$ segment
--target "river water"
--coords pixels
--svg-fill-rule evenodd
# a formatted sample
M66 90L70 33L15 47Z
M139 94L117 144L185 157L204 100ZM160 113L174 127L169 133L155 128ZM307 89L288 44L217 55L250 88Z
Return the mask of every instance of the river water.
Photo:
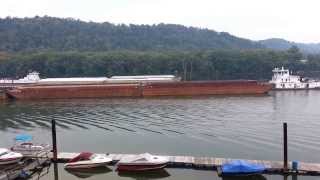
M218 157L269 160L282 160L282 122L288 122L289 160L294 160L310 162L320 162L320 108L320 91L277 91L261 96L226 96L186 98L136 99L87 99L43 101L22 101L0 102L0 147L7 147L13 145L13 137L19 133L28 133L34 136L35 141L51 142L51 135L50 122L53 118L57 120L57 134L59 151L74 152L85 151L119 153L139 153L148 152L156 154L175 155L209 156ZM92 180L105 179L115 180L124 179L163 179L182 180L186 179L213 180L219 180L215 172L186 169L166 169L166 171L155 174L118 174L111 169L105 169L93 174L74 174L66 172L62 165L58 165L59 179L78 180L78 176ZM263 179L274 180L283 179L283 177L271 175L250 179ZM40 179L44 180L54 179L52 166L49 173ZM315 180L317 177L297 177L303 180Z

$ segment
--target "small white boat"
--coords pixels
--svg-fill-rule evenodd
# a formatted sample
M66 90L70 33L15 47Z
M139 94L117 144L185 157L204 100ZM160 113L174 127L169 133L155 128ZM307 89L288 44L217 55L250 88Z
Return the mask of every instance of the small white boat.
M67 163L64 165L65 169L74 169L89 168L93 168L98 167L105 166L111 162L113 160L105 155L95 154L94 154L90 152L82 152L77 156L72 159Z
M47 152L51 150L51 146L48 144L35 144L32 142L32 138L33 139L31 135L24 134L20 134L15 137L15 145L11 147L11 150L22 154L25 156L31 156L36 155L41 152Z
M30 142L31 143L25 143L17 144L12 147L11 148L12 151L20 153L24 155L25 156L30 156L35 155L41 152L50 151L51 146L47 144L42 144L36 145Z
M13 152L5 148L0 148L0 165L4 165L16 163L20 161L23 157L24 156L20 153Z
M122 158L120 160L117 164L117 170L120 171L140 171L155 170L162 169L168 164L169 160L167 157L159 156L155 156L148 153L143 153L145 154L133 155L134 156L131 155L125 156Z

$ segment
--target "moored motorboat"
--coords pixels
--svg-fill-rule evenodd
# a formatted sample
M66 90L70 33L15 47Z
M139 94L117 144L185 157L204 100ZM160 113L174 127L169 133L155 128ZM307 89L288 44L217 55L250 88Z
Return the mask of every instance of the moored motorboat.
M32 156L42 152L47 152L51 150L51 146L48 144L36 144L32 142L33 137L31 135L25 134L20 134L15 137L15 145L11 147L11 150L22 154L25 156Z
M13 152L5 148L0 148L0 165L4 165L16 163L20 161L23 157L24 156L20 153Z
M148 153L143 153L145 154L123 156L117 164L117 170L120 171L139 171L156 170L164 168L167 164L168 164L169 160L167 157L159 156L155 156Z
M67 169L76 169L89 168L93 168L98 167L105 166L111 162L113 160L105 155L97 154L96 154L89 152L82 152L77 156L72 159L67 163L63 166Z

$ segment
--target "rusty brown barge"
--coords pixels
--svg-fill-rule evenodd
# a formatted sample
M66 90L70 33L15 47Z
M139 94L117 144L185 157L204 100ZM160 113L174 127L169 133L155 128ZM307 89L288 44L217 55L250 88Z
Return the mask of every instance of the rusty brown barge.
M12 89L7 90L7 95L12 98L17 99L54 99L77 98L101 98L124 97L148 97L171 96L188 96L211 95L241 95L260 94L264 94L271 90L272 85L267 83L262 83L252 80L229 80L225 81L180 81L162 82L116 83L83 84L62 84L58 85L54 84L48 85L36 85L38 84L23 86L18 86Z

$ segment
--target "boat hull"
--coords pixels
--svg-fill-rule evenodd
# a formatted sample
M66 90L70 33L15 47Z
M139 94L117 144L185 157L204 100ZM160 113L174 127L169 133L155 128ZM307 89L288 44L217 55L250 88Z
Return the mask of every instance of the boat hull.
M264 94L271 90L272 85L267 83L260 83L256 81L248 81L243 80L239 81L203 81L169 82L156 82L140 84L112 84L90 85L74 85L52 86L23 86L7 91L8 96L17 99L54 99L77 98L101 98L124 97L143 97L166 96L190 96L213 95L237 95L260 94Z
M34 156L38 154L43 152L47 152L51 151L51 146L49 144L39 145L35 145L28 143L30 144L24 145L16 145L10 148L11 151L15 152L20 153L24 156Z
M20 157L18 158L14 158L0 159L0 165L4 165L17 163L23 158Z
M163 169L167 164L168 163L163 163L165 164L129 164L131 165L123 164L118 164L117 167L117 171L147 171Z
M141 95L139 87L137 84L119 84L117 85L71 85L49 86L29 86L19 87L15 89L7 91L8 95L16 99L53 99L86 98L98 98L121 97L140 97Z

